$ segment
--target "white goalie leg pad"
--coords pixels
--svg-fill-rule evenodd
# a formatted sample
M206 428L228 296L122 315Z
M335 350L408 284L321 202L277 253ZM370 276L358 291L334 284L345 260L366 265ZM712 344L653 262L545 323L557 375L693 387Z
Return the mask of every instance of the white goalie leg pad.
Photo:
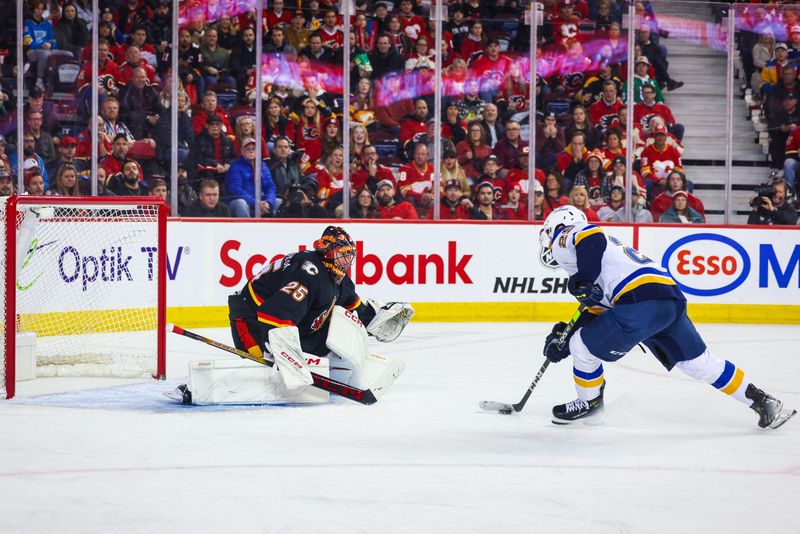
M405 363L402 359L391 358L375 353L371 353L364 359L362 369L356 373L350 362L331 352L329 356L330 378L360 389L370 389L378 401L402 373L405 368Z
M405 364L402 360L392 359L370 352L366 329L356 314L336 305L332 311L326 346L332 351L330 365L331 377L360 389L371 389L378 399L404 370Z
M288 326L290 327L275 328L269 331L269 349L275 360L276 367L286 387L290 389L306 386L313 384L313 378L307 365L300 343L299 332L296 326Z
M327 348L349 363L346 367L353 371L356 376L360 374L364 364L365 359L369 356L369 352L367 332L363 324L354 312L349 311L340 306L334 306L331 317L326 343Z
M405 368L405 362L397 358L389 358L376 353L371 353L365 361L365 364L360 378L363 385L362 389L368 389L372 391L378 401L402 373Z
M329 393L310 386L289 389L285 385L279 372L273 368L246 360L208 360L190 361L189 366L189 378L187 386L192 395L192 404L203 405L252 404L317 404L329 402ZM308 354L306 362L311 371L324 375L329 374L328 359Z

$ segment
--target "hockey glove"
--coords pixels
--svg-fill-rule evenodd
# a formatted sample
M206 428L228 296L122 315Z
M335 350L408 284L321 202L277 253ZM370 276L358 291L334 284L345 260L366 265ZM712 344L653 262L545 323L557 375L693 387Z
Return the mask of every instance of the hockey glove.
M602 288L597 283L588 284L584 282L579 282L572 277L568 280L568 290L579 302L587 307L592 307L598 305L602 300L604 296Z
M564 342L562 346L559 346L559 341L564 331L568 325L566 322L557 322L554 326L551 332L546 338L543 352L545 357L553 363L559 362L570 355L569 346L569 340L575 329L571 330Z
M381 342L391 342L397 338L410 321L414 314L414 310L410 304L402 302L391 302L386 304L370 299L367 304L375 310L375 316L366 327L367 332Z

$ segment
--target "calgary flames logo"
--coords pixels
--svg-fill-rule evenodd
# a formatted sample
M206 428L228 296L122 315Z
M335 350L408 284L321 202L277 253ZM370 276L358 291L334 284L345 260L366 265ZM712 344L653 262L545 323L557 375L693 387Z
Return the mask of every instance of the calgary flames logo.
M653 162L651 167L655 175L660 179L665 179L669 174L674 167L674 162L670 161L671 160L663 161L658 160Z
M658 115L653 113L652 114L648 114L641 117L640 120L640 124L643 129L649 129L650 127L651 122L654 117Z
M573 72L564 76L564 85L568 88L578 88L582 87L585 77L582 72Z
M330 305L328 309L315 318L311 325L311 330L316 331L323 325L328 318L336 302L336 298L334 298Z
M566 24L562 24L560 30L561 35L564 39L575 38L578 34L578 26L573 23L568 23Z
M619 114L608 114L603 116L602 116L600 120L600 124L601 128L606 129L612 126L615 122L619 123Z

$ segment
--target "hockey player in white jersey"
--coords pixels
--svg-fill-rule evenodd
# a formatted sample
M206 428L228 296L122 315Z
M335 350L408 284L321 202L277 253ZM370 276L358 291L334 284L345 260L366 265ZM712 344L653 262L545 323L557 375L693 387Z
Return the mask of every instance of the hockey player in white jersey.
M778 428L797 412L784 407L781 401L758 389L743 371L730 361L718 359L708 349L686 313L686 299L669 273L647 257L607 235L597 226L588 223L583 212L571 206L561 206L548 216L540 232L542 260L552 266L558 265L569 274L568 291L587 308L569 334L566 344L557 343L567 323L557 323L545 342L544 355L553 363L573 355L573 372L578 399L553 408L553 423L568 424L578 421L588 421L602 411L605 382L603 363L616 361L640 343L644 344L669 371L674 366L693 378L706 382L756 411L759 415L758 426L764 428Z

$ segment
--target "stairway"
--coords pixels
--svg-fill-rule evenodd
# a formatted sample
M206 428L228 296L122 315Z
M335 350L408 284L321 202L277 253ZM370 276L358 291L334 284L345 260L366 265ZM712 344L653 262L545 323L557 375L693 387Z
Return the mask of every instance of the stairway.
M686 10L687 3L669 2L654 2L657 18L665 20L662 26L671 28L670 37L661 41L668 49L669 71L672 78L683 81L685 85L673 92L665 92L665 98L677 120L685 126L683 161L687 176L695 185L695 192L702 200L706 208L708 223L720 224L724 222L725 199L724 195L726 146L727 92L726 87L727 57L725 52L681 39L681 20L694 23L698 21L712 23L713 19L710 7L700 2L691 2L693 9ZM748 203L754 189L769 177L769 168L744 101L739 95L739 81L735 80L735 95L733 103L733 157L731 203L733 211L730 222L734 224L745 224L749 211Z

